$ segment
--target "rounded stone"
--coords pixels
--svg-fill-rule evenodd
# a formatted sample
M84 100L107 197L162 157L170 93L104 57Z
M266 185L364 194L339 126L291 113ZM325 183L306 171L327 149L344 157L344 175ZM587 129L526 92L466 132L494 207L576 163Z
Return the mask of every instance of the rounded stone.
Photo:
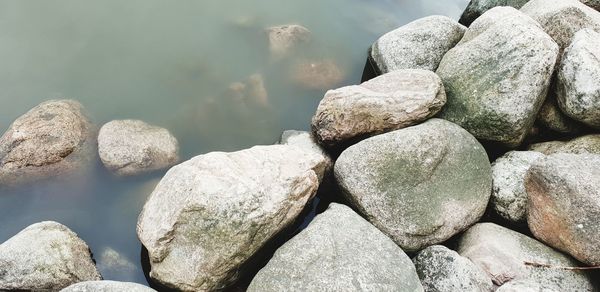
M74 284L66 288L61 290L60 292L125 292L123 291L132 292L155 292L157 291L146 286L140 284L128 282L121 282L104 280L102 281L87 281Z

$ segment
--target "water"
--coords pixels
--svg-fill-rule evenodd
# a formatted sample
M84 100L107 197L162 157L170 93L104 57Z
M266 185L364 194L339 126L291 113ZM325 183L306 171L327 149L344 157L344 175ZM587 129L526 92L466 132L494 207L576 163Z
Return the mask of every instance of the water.
M432 14L443 14L457 19L469 0L437 0L415 1L393 0L329 0L265 1L233 0L205 1L109 0L96 2L72 0L40 1L0 1L0 132L4 132L13 120L40 102L52 98L68 97L81 101L98 126L113 119L136 118L170 129L179 140L183 159L215 150L229 151L275 142L284 129L308 129L310 119L326 89L305 88L291 79L294 65L303 61L315 62L322 60L337 64L343 75L335 87L359 82L370 44L380 35L412 20ZM135 232L136 220L146 197L163 173L123 179L113 177L99 164L88 178L68 183L49 182L0 193L0 243L28 225L45 220L54 220L69 226L89 244L105 278L146 283L140 264L140 245ZM264 27L298 22L312 31L312 42L285 58L276 58L270 55ZM240 99L239 94L229 89L232 83L243 82L253 75L262 77L268 97ZM121 259L115 260L107 250L119 252Z

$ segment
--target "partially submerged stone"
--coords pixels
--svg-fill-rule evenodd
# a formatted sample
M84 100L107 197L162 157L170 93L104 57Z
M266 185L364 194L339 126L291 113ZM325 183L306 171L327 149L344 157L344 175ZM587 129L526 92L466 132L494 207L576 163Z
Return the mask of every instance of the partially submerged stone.
M254 278L248 289L249 292L284 291L424 291L409 257L394 242L347 206L332 203L326 211L315 218L308 227L278 249L272 259Z
M87 244L72 231L65 226L56 222L47 221L30 225L0 245L0 291L12 290L27 291L56 291L78 282L102 279L96 268Z
M333 146L361 138L410 126L422 121L436 114L445 103L446 99L444 88L439 77L434 72L423 70L399 70L379 76L359 85L348 86L328 91L320 103L312 120L313 131L321 143L329 146Z
M139 120L114 120L103 125L100 130L98 136L98 147L99 155L106 168L119 175L135 175L169 167L175 164L179 161L179 157L178 152L179 148L177 139L166 129L148 124Z
M60 292L126 292L153 292L157 291L148 287L137 283L125 282L121 282L104 280L102 281L87 281L74 284L66 288L61 290Z
M429 16L412 22L388 33L379 38L372 46L369 51L369 62L377 74L383 74L402 69L420 69L434 71L436 70L444 54L459 42L466 28L447 16Z
M290 53L294 48L301 44L309 41L311 37L311 32L306 27L296 24L290 24L286 25L274 26L266 29L269 41L269 48L271 53L276 57L280 57Z
M487 206L492 186L491 169L486 152L476 139L462 128L448 121L437 119L432 119L422 124L372 137L350 147L341 154L334 167L334 174L347 199L373 224L389 236L405 251L417 251L427 246L443 242L478 221L483 214Z
M514 8L519 9L530 0L471 0L463 13L460 18L459 22L464 25L468 26L483 14L489 10L495 7L500 6L509 6Z
M238 277L238 269L270 239L292 222L319 188L318 171L324 168L324 163L320 156L289 145L255 146L254 148L229 153L213 152L195 157L170 169L149 197L138 219L137 234L143 245L147 248L151 267L150 277L168 287L185 291L212 290L222 289L233 283Z

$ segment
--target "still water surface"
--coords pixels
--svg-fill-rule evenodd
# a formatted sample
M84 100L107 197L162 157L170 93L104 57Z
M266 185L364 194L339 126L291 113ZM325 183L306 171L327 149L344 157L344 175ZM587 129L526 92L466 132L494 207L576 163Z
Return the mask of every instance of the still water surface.
M291 1L260 0L160 1L154 0L104 1L56 0L52 1L0 1L0 132L4 132L13 120L45 99L66 97L79 100L99 126L113 119L135 118L168 128L180 141L182 160L214 150L231 151L275 142L283 129L308 129L310 119L326 89L308 88L293 81L294 64L323 61L338 64L342 79L334 86L353 84L360 81L368 47L380 35L412 20L432 14L446 15L457 19L469 0L301 0ZM50 182L10 191L0 191L0 243L28 225L45 220L55 220L71 228L90 245L104 278L146 283L140 264L140 245L135 232L136 219L146 198L164 172L127 179L115 178L99 165L87 179L66 183ZM302 24L313 32L311 42L287 57L279 58L270 55L264 28L287 23ZM232 90L232 82L246 82L250 76L261 77L267 94L257 98Z

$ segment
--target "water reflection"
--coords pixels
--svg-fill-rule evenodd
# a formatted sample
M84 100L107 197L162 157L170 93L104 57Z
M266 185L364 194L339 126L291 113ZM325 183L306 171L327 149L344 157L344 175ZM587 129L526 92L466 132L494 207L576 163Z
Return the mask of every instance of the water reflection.
M310 118L329 83L338 86L359 82L366 58L367 48L379 35L417 18L432 14L442 14L457 18L468 0L437 0L417 1L395 0L338 0L264 1L230 0L208 1L109 0L96 2L72 0L41 1L0 1L0 132L4 131L14 119L42 101L50 98L71 97L82 102L98 125L113 119L139 119L170 129L179 140L183 159L214 150L230 151L276 141L283 129L308 129ZM51 182L30 186L17 190L0 189L0 243L28 225L43 220L56 220L76 231L90 246L106 278L146 283L140 264L140 248L135 231L136 220L145 199L163 173L159 172L134 178L115 178L98 163L92 175L64 182ZM265 27L289 23L300 23L311 31L310 42L289 56L275 59L270 53ZM325 74L316 80L332 79L324 85L316 86L317 81L302 82L302 74L312 77L314 66L321 66ZM120 273L109 270L116 265L129 271Z

